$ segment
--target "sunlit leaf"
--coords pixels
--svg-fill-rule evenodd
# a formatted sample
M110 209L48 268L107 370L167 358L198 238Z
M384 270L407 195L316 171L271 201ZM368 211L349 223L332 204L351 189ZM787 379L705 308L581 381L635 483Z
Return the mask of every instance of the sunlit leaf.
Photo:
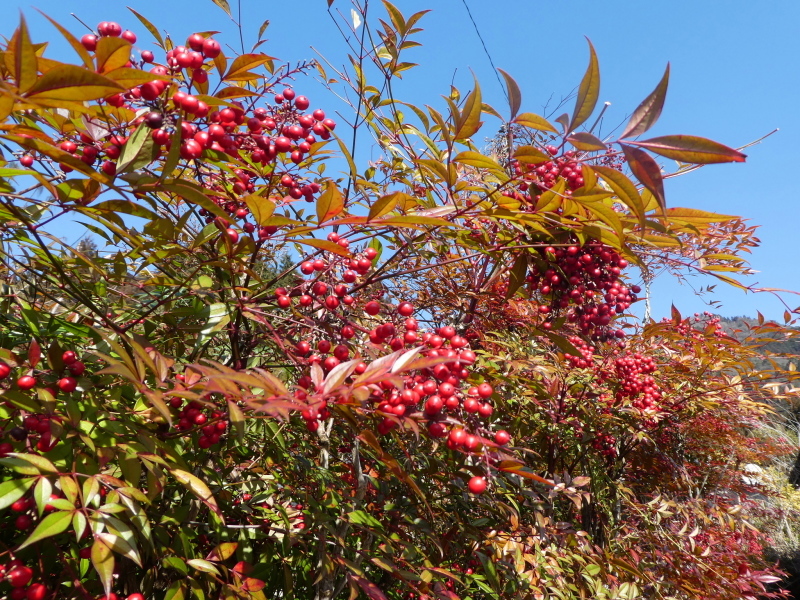
M745 162L746 155L734 149L705 138L687 135L670 135L639 141L631 141L627 144L645 148L659 155L685 163L696 164L706 164L736 162Z
M62 65L47 72L38 79L33 87L28 90L27 96L32 100L44 99L66 101L84 101L95 100L124 90L124 87L110 79L81 67L73 65Z
M316 203L317 222L321 224L338 215L344 210L344 197L336 184L332 181L327 181L323 191L318 197Z
M599 97L600 85L600 77L598 61L595 50L591 42L587 37L590 53L590 62L578 89L575 107L568 128L570 131L574 131L590 117L593 112Z
M665 101L668 85L670 67L669 62L659 83L653 91L637 108L634 112L620 138L634 137L639 135L650 129L660 116Z
M521 105L521 91L516 81L505 70L497 68L505 80L509 104L510 112L509 120L514 121Z
M652 157L642 150L625 144L620 144L623 150L628 166L636 177L653 195L656 199L662 211L666 209L663 181L660 167Z
M30 535L18 548L19 550L43 539L57 535L65 531L70 524L72 519L72 511L56 511L45 516L38 524L34 530Z

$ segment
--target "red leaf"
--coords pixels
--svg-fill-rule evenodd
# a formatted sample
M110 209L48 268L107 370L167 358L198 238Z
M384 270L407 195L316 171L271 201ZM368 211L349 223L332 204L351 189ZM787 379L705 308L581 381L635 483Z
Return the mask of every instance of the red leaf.
M351 578L355 581L370 600L388 600L387 596L373 583L357 575L351 575Z
M620 144L625 155L629 167L634 175L655 197L663 212L666 208L663 181L660 168L654 159L644 151L625 144Z
M42 355L41 349L39 343L35 339L31 341L28 352L28 360L32 369L36 367L40 360Z

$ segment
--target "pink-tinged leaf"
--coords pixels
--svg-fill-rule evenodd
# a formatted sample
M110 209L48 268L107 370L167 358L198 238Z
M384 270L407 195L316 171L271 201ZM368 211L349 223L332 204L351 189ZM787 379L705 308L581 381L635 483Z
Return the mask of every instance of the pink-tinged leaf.
M590 56L590 62L579 87L574 111L568 127L569 131L573 131L587 120L593 112L599 97L600 85L600 77L598 59L594 48L591 42L586 38L589 44Z
M322 223L342 213L344 206L344 197L336 184L332 181L328 181L324 190L317 199L316 206L316 210L318 219L318 223Z
M234 554L238 546L238 542L224 542L219 544L207 555L206 560L213 561L224 561Z
M497 68L505 80L510 110L510 116L509 120L513 121L515 118L521 105L521 91L516 81L505 70Z
M698 164L711 164L731 162L745 162L746 155L732 148L705 138L687 135L668 135L635 142L627 142L630 144L645 148L659 155L685 163Z
M242 582L241 587L242 590L248 592L257 592L263 589L266 585L264 581L259 579L249 577L245 577Z
M523 113L514 119L513 122L522 126L537 130L557 133L557 129L545 118L533 113Z
M358 585L370 600L388 600L387 596L373 583L364 578L354 574L349 575Z
M40 360L42 355L41 348L38 342L34 338L29 346L28 353L28 359L30 368L35 368L38 364Z
M571 143L576 148L583 151L595 151L606 150L607 146L598 138L590 133L586 132L578 132L567 138L567 141Z
M650 95L637 107L620 138L633 137L639 135L650 129L660 116L665 101L668 84L670 70L670 66L668 62L664 75L659 83Z
M652 157L641 149L625 144L619 144L622 148L629 167L634 176L651 192L656 199L663 212L666 208L665 197L662 174L660 167Z

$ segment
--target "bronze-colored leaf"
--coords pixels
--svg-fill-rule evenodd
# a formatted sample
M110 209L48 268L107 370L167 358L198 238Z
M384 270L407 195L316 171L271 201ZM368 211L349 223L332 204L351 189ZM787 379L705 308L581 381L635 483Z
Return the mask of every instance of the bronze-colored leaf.
M660 167L652 157L644 151L638 148L625 144L619 144L622 148L629 167L634 175L653 195L656 199L663 212L666 208L663 180Z
M598 61L595 50L591 42L587 39L588 44L589 42L590 60L589 65L579 86L576 103L570 123L568 127L569 131L574 131L590 117L593 112L599 97L600 85L600 77Z
M342 213L344 206L344 197L336 184L332 181L328 181L324 190L317 199L316 206L316 211L319 225Z
M577 132L568 137L567 141L571 143L576 148L583 151L597 151L606 150L607 146L600 139L588 132Z
M557 133L557 129L545 118L533 113L523 113L515 118L512 122L536 130Z
M25 93L33 87L37 80L37 59L35 47L32 43L24 16L20 15L20 24L12 40L12 44L9 44L9 51L12 52L14 68L14 76L17 87L21 93Z
M668 62L664 75L659 83L650 95L644 99L634 112L625 129L620 138L633 137L642 134L650 128L658 119L662 111L666 96L670 70L670 66Z
M500 72L504 79L506 84L506 88L510 110L510 121L514 120L518 112L521 105L521 91L516 81L505 71L500 68L496 69Z
M709 164L733 162L745 162L746 155L732 148L705 138L688 135L668 135L635 142L626 142L629 144L645 148L662 156L686 163L697 164Z
M97 72L102 73L106 73L125 66L130 61L131 45L129 41L116 37L107 36L100 38L97 42L97 47L95 51L95 56Z
M457 141L465 140L473 136L480 128L482 124L481 118L482 108L482 104L480 88L476 80L474 89L467 97L464 103L463 109L459 113L457 120L454 139Z
M64 64L45 73L27 93L27 97L32 100L44 99L66 101L86 101L95 100L125 90L123 86L104 76L75 65Z
M163 38L157 28L147 19L142 15L130 7L126 7L132 12L147 30L151 33L158 43L161 48L165 47Z

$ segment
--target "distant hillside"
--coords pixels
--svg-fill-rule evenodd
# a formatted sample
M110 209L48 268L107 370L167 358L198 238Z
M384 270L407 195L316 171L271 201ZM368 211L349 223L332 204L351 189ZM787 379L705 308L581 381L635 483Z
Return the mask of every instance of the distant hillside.
M790 363L800 366L800 328L790 328L797 333L796 337L787 338L786 335L778 332L762 334L763 338L771 338L775 340L764 345L762 349L763 354L770 354L782 368L788 367ZM744 339L753 327L758 327L758 319L744 316L726 317L720 317L720 323L727 334L739 340ZM755 362L756 369L771 369L770 364L767 359Z

